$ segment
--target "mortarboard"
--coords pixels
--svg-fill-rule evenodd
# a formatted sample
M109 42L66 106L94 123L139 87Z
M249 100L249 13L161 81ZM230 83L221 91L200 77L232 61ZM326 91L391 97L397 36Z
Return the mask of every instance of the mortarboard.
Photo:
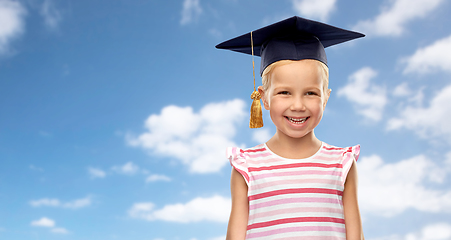
M360 33L347 30L336 27L319 22L306 19L295 16L284 20L259 29L252 32L253 47L254 55L262 57L260 73L263 73L264 69L272 63L281 60L292 60L313 59L321 61L327 65L327 59L324 48L351 40L366 36ZM216 48L221 49L225 49L248 54L252 54L251 37L251 32L229 40L228 40L217 45Z
M322 62L327 65L327 58L324 48L364 36L363 34L343 29L322 23L295 16L251 32L218 44L216 48L221 49L225 49L243 53L261 56L261 64L260 73L261 75L266 67L275 62L282 60L291 60L314 59ZM262 127L261 112L260 97L255 88L255 72L254 75L254 91L250 97L254 99L251 110L251 118L250 127L255 128ZM257 121L252 115L255 109L257 116ZM256 111L259 106L260 112Z

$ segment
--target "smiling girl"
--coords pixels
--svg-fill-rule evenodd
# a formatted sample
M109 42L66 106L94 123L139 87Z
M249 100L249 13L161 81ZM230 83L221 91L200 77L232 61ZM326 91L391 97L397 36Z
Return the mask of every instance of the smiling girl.
M226 150L233 169L231 179L232 206L227 233L227 240L244 239L311 239L315 240L350 239L364 239L357 199L357 173L355 162L358 158L360 150L359 145L343 148L335 147L319 140L313 131L320 122L331 92L328 86L329 73L324 48L336 44L364 36L362 34L341 29L321 23L297 17L293 17L219 44L217 47L250 54L255 50L257 55L262 57L261 73L263 85L257 89L262 99L264 108L269 111L271 119L276 128L276 133L270 140L253 148L243 149L233 147Z

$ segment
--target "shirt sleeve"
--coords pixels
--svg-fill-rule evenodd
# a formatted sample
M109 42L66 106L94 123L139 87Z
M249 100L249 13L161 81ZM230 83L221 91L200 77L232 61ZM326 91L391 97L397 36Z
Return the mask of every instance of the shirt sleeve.
M246 155L242 149L235 147L230 147L226 149L226 154L229 160L232 167L240 173L243 177L247 185L249 186L249 176L248 167L246 159Z
M342 161L342 172L341 181L343 186L345 182L349 171L351 167L354 162L354 160L357 161L359 157L360 151L360 145L356 145L356 146L345 148L344 151Z

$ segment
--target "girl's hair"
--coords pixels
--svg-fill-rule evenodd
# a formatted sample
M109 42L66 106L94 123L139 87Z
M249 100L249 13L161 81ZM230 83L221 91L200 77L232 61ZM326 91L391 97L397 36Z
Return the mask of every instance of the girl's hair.
M270 87L271 82L270 80L270 76L272 71L275 67L280 66L286 65L291 63L295 60L281 60L271 64L267 67L266 68L262 74L262 86L264 91L267 92L267 91ZM321 68L323 71L323 92L326 93L328 89L329 77L329 70L327 66L327 65L320 61L311 59L304 59L300 61L314 61L320 64Z

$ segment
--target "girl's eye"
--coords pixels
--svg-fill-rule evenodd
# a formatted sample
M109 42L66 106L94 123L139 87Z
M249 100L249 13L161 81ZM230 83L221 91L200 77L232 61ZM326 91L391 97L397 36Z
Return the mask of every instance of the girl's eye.
M288 95L290 93L287 91L282 91L277 94L285 95Z
M306 95L319 95L315 92L309 91L311 92L307 92Z

